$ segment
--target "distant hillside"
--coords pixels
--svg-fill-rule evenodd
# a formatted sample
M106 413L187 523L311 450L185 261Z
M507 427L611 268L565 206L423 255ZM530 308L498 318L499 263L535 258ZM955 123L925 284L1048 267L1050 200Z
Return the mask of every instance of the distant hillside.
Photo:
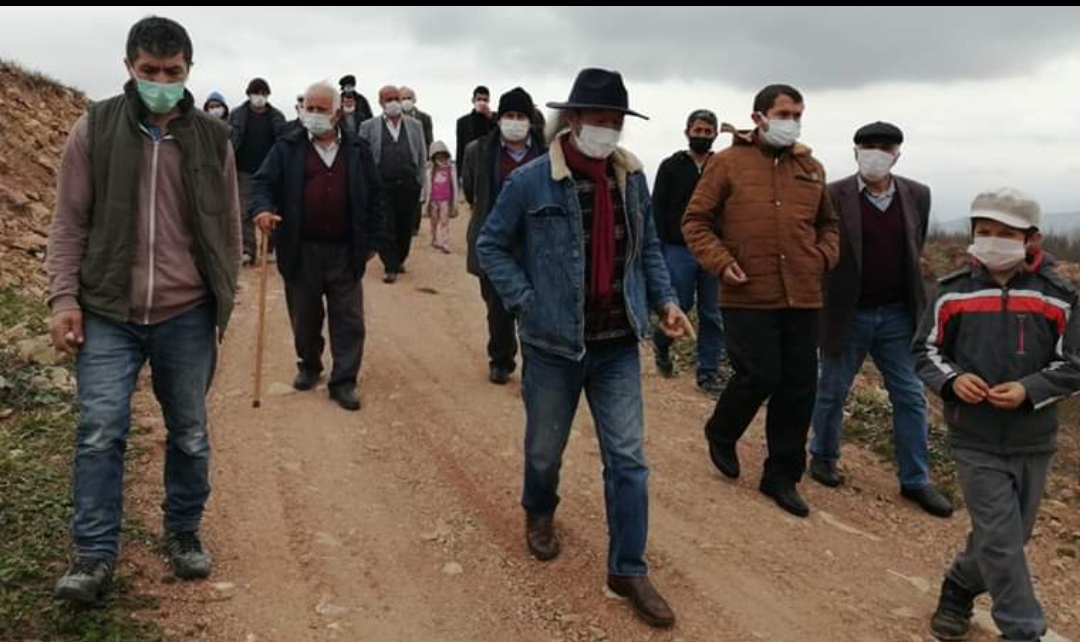
M48 229L55 201L56 170L63 144L71 127L90 102L82 93L64 86L49 78L0 59L0 288L14 288L30 299L43 301L45 280L42 264Z

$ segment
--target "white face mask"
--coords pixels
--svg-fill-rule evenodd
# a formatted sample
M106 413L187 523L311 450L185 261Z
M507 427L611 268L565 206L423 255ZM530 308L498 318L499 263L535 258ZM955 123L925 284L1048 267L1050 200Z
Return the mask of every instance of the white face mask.
M402 99L401 102L402 109L406 112L410 112L414 109L415 105L415 99Z
M859 172L866 180L877 181L886 177L897 159L896 155L882 150L857 148L856 151L856 156L859 168Z
M978 236L973 239L973 244L968 248L968 252L978 260L988 269L992 271L1006 271L1014 268L1022 263L1026 257L1026 247L1025 242L1021 240L984 236Z
M511 142L519 142L524 140L528 135L530 128L530 121L526 120L517 120L505 118L499 121L500 131L503 138Z
M264 95L259 94L255 94L250 96L249 100L251 105L257 108L262 108L266 106L268 101L268 97Z
M784 148L789 147L795 143L799 137L801 132L801 122L793 119L775 120L766 120L767 130L762 128L762 136L766 143L776 148Z
M331 131L334 127L331 116L312 112L301 112L301 121L305 128L314 136L321 136Z
M584 155L600 160L608 158L617 148L621 133L619 130L583 124L580 133L574 135L577 147Z
M342 109L344 113L350 114L355 112L356 110L356 106L354 105L350 105L348 106L343 106Z
M401 115L402 111L402 104L398 101L389 101L384 106L384 113L391 118L395 118Z
M208 113L213 116L217 118L223 118L225 114L225 107L216 106L208 109Z

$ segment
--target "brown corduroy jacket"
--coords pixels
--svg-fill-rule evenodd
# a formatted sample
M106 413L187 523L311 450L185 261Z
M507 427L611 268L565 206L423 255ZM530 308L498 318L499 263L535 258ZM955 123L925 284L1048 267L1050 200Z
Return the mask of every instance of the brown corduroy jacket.
M771 148L758 142L756 132L736 132L731 147L713 156L708 163L684 214L683 231L687 245L703 268L721 278L720 306L726 308L776 309L790 308L814 309L823 307L822 276L839 262L839 221L826 188L824 167L812 156L808 147L799 144L777 156ZM747 275L748 282L735 286L722 281L723 272L736 261Z

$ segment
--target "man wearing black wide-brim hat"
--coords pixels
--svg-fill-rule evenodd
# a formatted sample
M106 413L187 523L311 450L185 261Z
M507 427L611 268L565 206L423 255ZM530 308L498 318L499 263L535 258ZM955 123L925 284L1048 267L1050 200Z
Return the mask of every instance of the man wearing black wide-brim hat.
M587 68L579 74L567 102L547 104L559 112L557 123L565 124L551 142L548 153L511 173L480 233L477 245L479 263L508 310L517 314L523 357L523 395L526 411L524 504L527 546L537 559L550 560L560 553L559 539L553 523L562 457L582 391L587 395L600 442L610 542L607 584L612 591L629 599L638 616L654 627L672 626L675 615L649 579L644 555L648 529L648 468L643 451L644 420L638 343L648 336L650 310L659 314L661 329L674 338L694 331L678 306L655 230L650 196L640 161L618 145L626 115L646 118L629 108L627 91L618 72Z

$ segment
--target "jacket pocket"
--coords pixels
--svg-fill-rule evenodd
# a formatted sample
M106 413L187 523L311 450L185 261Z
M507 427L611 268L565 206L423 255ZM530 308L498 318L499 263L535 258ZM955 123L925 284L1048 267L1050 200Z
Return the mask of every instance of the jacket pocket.
M221 168L206 164L192 167L194 197L198 210L203 214L209 216L223 216L227 210L226 201L226 193L224 177Z

